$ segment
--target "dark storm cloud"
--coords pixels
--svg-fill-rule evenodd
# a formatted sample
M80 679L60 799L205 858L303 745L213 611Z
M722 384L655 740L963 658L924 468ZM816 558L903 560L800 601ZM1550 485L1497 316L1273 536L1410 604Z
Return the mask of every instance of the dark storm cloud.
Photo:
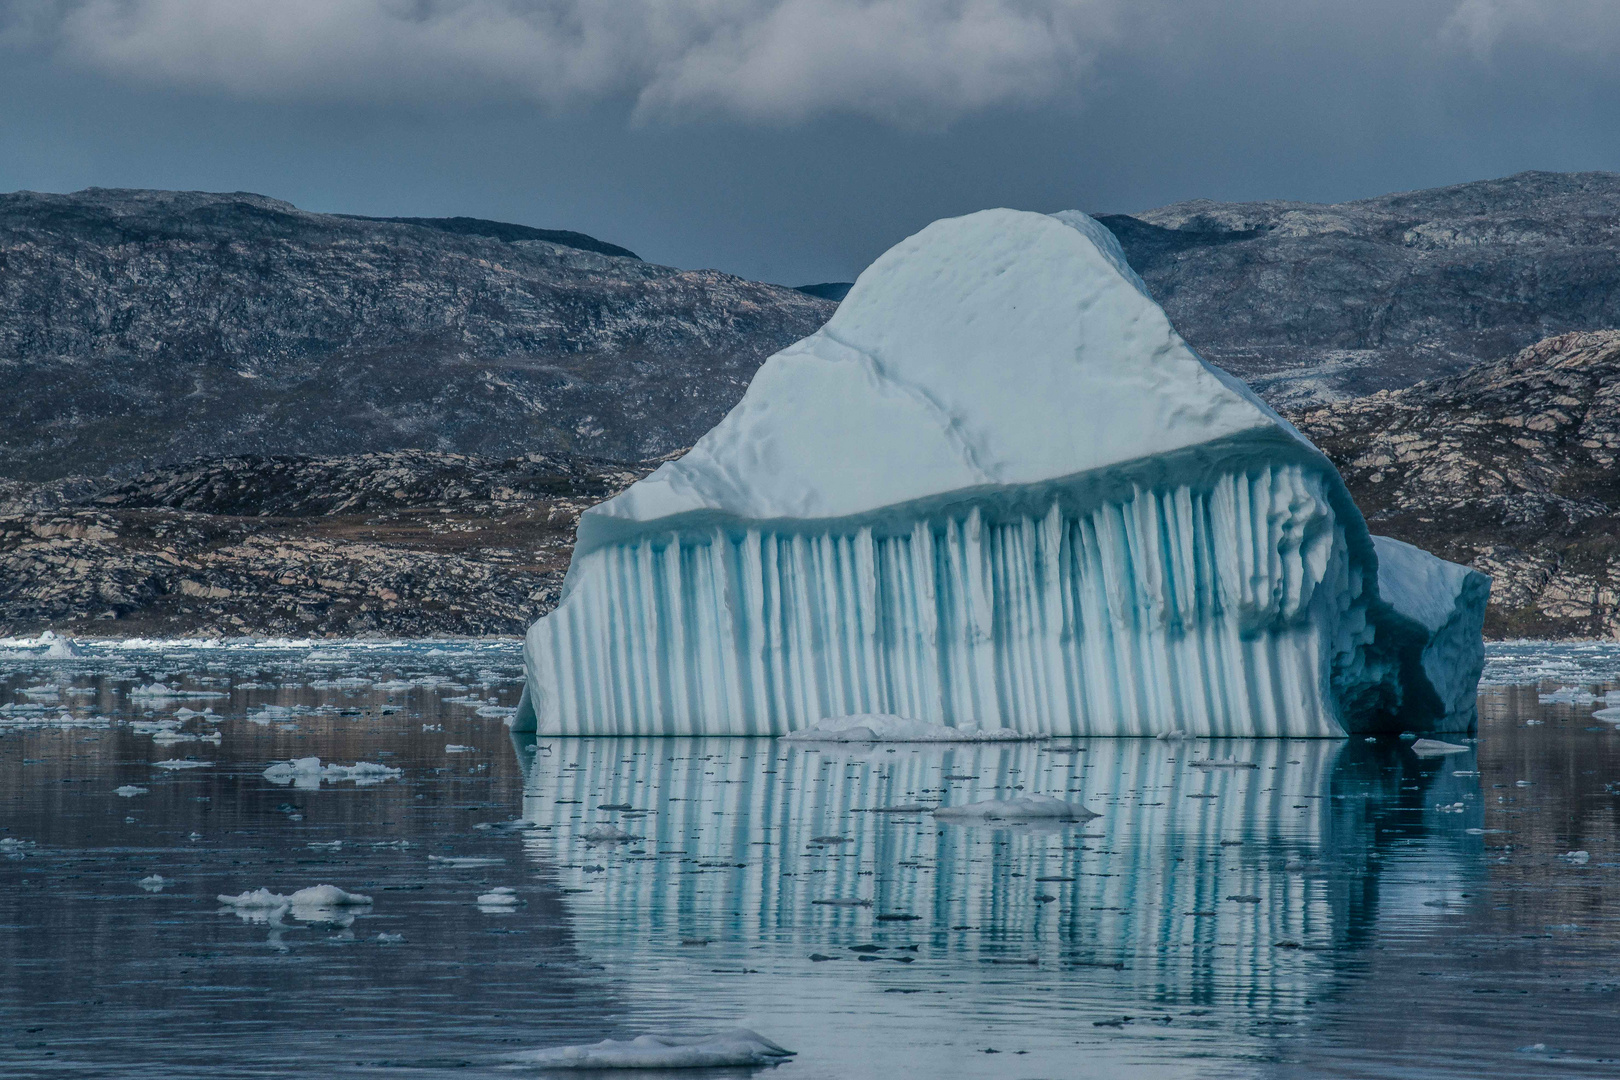
M67 190L92 184L258 190L316 209L393 214L473 214L593 232L658 260L792 282L849 277L886 246L935 217L996 205L1129 211L1188 197L1342 199L1536 169L1620 168L1620 6L1593 0L1367 0L1335 4L1276 0L352 0L0 0L0 188Z

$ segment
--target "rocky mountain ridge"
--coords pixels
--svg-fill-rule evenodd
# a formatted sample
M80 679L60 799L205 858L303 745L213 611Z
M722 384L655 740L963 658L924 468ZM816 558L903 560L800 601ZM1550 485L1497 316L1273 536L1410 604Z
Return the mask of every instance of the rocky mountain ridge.
M1481 360L1504 356L1551 335L1620 326L1620 174L1527 172L1510 177L1329 205L1279 201L1244 203L1186 202L1135 215L1100 215L1181 334L1206 358L1246 380L1273 405L1296 408L1454 374Z
M710 272L663 268L578 233L540 240L523 227L456 219L392 222L310 213L263 195L90 189L73 195L0 195L0 372L9 390L0 403L0 477L35 481L108 472L129 475L146 467L242 453L332 455L416 448L500 458L536 450L640 461L689 444L734 404L764 356L818 328L837 305L802 292Z
M1335 462L1372 529L1489 573L1494 579L1486 631L1493 637L1620 638L1620 330L1554 336L1508 357L1447 378L1297 412L1290 417Z

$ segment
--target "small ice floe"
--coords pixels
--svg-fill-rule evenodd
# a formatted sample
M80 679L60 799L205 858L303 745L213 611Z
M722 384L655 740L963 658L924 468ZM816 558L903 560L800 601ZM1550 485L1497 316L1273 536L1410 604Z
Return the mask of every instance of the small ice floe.
M43 699L54 700L59 697L60 687L56 684L42 684L34 686L21 688L16 693L32 699Z
M1462 802L1456 802L1449 804L1441 804L1434 807L1435 811L1439 813L1451 813L1460 814L1466 812L1466 804Z
M621 843L637 840L642 838L624 831L613 825L604 823L592 826L584 830L581 835L588 843Z
M403 770L375 763L361 762L348 766L333 764L322 765L320 757L306 757L273 764L265 769L261 775L272 783L283 785L289 784L305 790L318 788L322 781L331 782L350 781L360 787L403 776Z
M1192 761L1188 763L1191 767L1206 769L1258 769L1258 764L1254 762L1227 760L1214 760L1204 759Z
M404 943L405 939L403 934L395 933L380 932L375 939L376 942L383 945Z
M512 910L522 902L516 894L515 889L508 887L497 887L477 896L476 902L480 909L486 911L506 912Z
M1157 736L1157 740L1174 742L1177 741L1191 741L1197 737L1185 731L1177 730L1170 730Z
M444 749L445 753L473 753L477 752L475 747L458 744L447 744Z
M1458 753L1465 753L1471 750L1469 746L1433 739L1421 738L1411 743L1410 748L1412 752L1422 757L1440 756Z
M483 857L461 857L428 855L428 862L444 868L453 869L505 865L506 860L501 858Z
M932 812L936 819L966 823L997 821L1016 822L1062 822L1085 821L1102 816L1077 803L1046 795L1029 795L1005 800L988 800L967 804L936 807Z
M474 828L478 830L500 832L517 832L528 831L540 828L538 823L519 818L498 822L484 822L475 824Z
M184 770L188 769L212 767L215 763L210 761L201 761L193 759L170 759L152 763L153 767L171 770Z
M23 858L26 850L35 846L35 842L23 840L12 837L2 837L0 841L0 856L16 859Z
M184 743L199 742L207 742L219 746L222 742L222 734L217 731L208 735L195 734L181 732L170 729L164 729L152 734L154 744L161 746L167 746Z
M954 727L888 714L859 714L822 719L809 727L781 736L784 741L805 742L918 742L933 743L1023 741L1044 740L1050 736L1028 733L1004 728Z
M875 807L864 810L857 809L853 812L866 812L886 814L917 814L931 812L936 807L919 803L905 803L886 806Z
M1594 703L1598 700L1598 696L1583 688L1568 686L1564 686L1550 693L1538 695L1539 704L1558 704L1589 705Z
M508 707L490 704L480 707L475 711L475 715L486 718L510 719L515 716L517 711L516 707Z
M280 924L283 916L289 913L300 921L347 924L353 922L353 909L372 905L372 897L347 891L329 884L322 884L298 890L290 895L277 894L265 888L244 892L235 896L217 895L218 902L248 921Z
M149 685L133 687L129 692L129 697L134 701L142 701L149 705L153 703L186 699L216 699L229 697L228 692L212 690L184 690L173 688L162 682L155 682Z
M870 899L854 898L822 898L811 901L812 905L824 906L870 908L874 902Z
M121 797L129 798L147 794L149 790L148 788L136 785L124 785L114 789L114 794Z
M513 1055L509 1060L524 1064L558 1070L654 1069L743 1067L776 1065L791 1059L795 1054L746 1028L710 1035L690 1037L646 1034L629 1040L607 1040L594 1044L546 1048Z
M153 893L160 892L169 882L159 874L153 874L136 881L136 885L145 891Z
M1557 856L1562 860L1574 865L1586 865L1590 859L1590 855L1588 851L1582 850L1576 851L1569 851Z

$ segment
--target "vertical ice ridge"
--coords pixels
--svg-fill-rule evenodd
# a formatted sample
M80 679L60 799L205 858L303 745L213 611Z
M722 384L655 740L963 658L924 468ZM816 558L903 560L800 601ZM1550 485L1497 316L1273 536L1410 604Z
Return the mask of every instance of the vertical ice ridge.
M1005 726L1053 734L1155 734L1173 728L1214 735L1334 735L1345 730L1334 692L1358 656L1324 628L1345 621L1349 554L1319 470L1294 463L1262 466L1192 484L1130 485L1113 498L1085 504L1060 487L1013 504L974 504L894 527L880 520L781 533L759 524L647 535L589 552L574 567L580 586L554 615L531 630L531 686L540 731L562 734L781 734L833 714L885 711L951 725Z

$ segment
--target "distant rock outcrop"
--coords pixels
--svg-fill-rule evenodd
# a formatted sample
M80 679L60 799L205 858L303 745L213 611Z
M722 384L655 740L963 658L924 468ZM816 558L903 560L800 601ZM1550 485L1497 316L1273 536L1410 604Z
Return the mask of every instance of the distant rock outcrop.
M0 485L0 635L53 629L84 635L471 635L515 633L554 605L572 549L576 519L585 508L624 488L655 465L628 466L556 455L532 455L501 461L419 451L332 458L246 457L204 461L148 474L98 495L85 480L34 488Z
M1554 336L1503 360L1478 365L1460 375L1296 413L1291 418L1336 464L1371 528L1490 574L1494 579L1486 628L1493 637L1620 637L1620 334L1620 330Z
M1244 379L1274 405L1296 408L1324 400L1394 388L1459 372L1476 361L1506 355L1552 334L1620 326L1620 174L1527 172L1507 178L1329 205L1277 201L1249 203L1186 202L1137 215L1099 217L1118 237L1132 263L1182 334L1204 357Z
M764 356L820 327L836 304L797 291L720 274L654 266L590 237L459 218L396 222L316 214L259 195L89 189L69 196L21 192L0 197L0 475L37 482L75 474L124 473L201 458L245 453L333 455L415 448L503 457L539 449L637 461L690 444L736 401Z

